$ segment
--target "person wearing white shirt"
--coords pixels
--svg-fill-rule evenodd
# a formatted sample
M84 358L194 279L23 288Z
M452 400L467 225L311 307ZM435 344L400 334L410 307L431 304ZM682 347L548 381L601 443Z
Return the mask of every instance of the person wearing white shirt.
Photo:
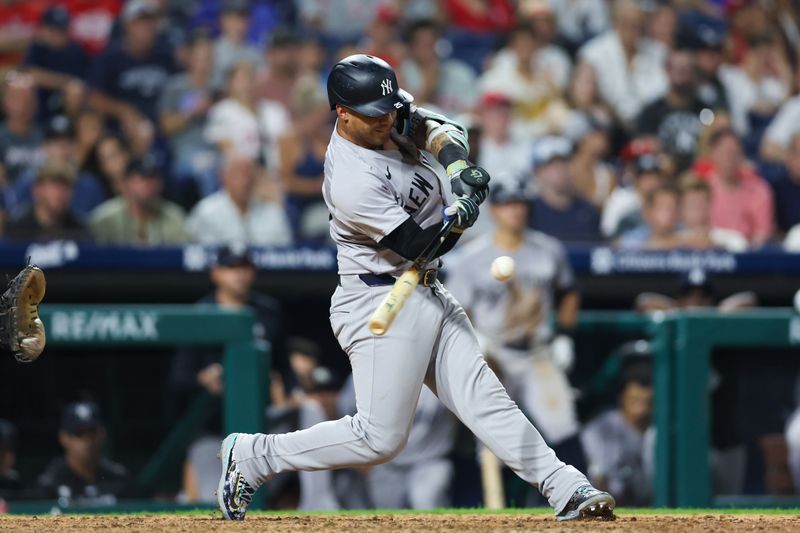
M222 174L222 189L200 201L191 212L186 223L186 229L193 242L211 245L221 245L233 242L251 245L268 245L283 246L292 244L291 231L288 220L281 206L263 201L254 197L253 191L255 187L257 167L252 159L240 157L230 157Z
M760 149L761 158L770 161L783 161L790 143L793 137L800 132L800 93L786 102L780 108L765 132Z
M594 38L580 49L578 55L581 60L590 63L596 70L601 95L621 121L630 126L644 106L664 94L668 85L664 65L666 58L666 49L660 44L643 37L644 14L638 2L631 0L617 0L614 6L614 28Z
M549 0L549 4L556 15L559 33L568 41L571 46L576 48L608 29L610 25L609 11L606 0Z
M204 132L204 136L207 141L216 145L223 154L263 161L269 169L277 168L277 141L280 136L287 132L290 125L290 118L288 112L283 105L277 102L264 100L258 101L255 96L255 72L253 66L247 62L235 63L229 72L228 85L228 97L216 103L210 108Z

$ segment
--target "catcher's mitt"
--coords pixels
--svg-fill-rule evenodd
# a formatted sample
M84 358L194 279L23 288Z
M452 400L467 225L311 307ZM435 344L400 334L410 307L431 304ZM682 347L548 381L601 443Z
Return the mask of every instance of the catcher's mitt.
M46 340L44 326L38 315L38 306L44 297L46 283L44 273L34 265L29 265L10 281L4 294L0 298L0 346L11 351L19 362L31 362L37 359L44 349Z

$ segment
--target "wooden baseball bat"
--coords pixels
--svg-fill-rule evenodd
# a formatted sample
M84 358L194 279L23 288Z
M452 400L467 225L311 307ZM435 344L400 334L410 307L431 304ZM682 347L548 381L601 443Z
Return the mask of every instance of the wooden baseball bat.
M376 309L368 322L368 327L373 334L380 336L384 335L419 283L419 276L423 266L429 262L439 249L454 226L456 219L455 215L444 224L435 237L426 247L420 255L414 262L411 268L401 275Z
M501 468L500 462L494 454L486 446L480 451L481 473L484 497L484 506L488 509L505 509L505 499Z

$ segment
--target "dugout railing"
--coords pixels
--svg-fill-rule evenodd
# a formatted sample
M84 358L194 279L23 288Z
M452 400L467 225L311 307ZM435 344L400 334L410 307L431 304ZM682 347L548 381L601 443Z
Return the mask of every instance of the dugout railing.
M705 507L729 505L731 500L713 497L709 462L710 438L710 396L708 387L713 349L732 347L788 347L800 345L800 316L787 309L745 311L731 314L703 311L664 313L647 316L631 312L581 312L577 334L586 339L600 334L651 339L653 344L655 401L656 453L653 506L661 507ZM264 410L268 400L269 383L265 360L253 336L253 315L248 311L229 311L210 306L160 305L156 306L131 305L44 305L42 315L48 330L48 346L88 346L95 347L134 346L221 345L225 347L225 389L223 414L225 431L263 431L265 421ZM798 505L798 499L752 498L753 505ZM35 504L10 505L11 512L35 512ZM158 452L149 465L153 477L160 466ZM736 505L748 505L748 498L736 498ZM139 502L137 510L148 510L147 502Z

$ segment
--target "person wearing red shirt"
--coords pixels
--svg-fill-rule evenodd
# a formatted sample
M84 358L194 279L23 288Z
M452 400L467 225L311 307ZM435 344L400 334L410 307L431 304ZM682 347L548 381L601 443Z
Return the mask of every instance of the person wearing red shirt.
M510 30L515 24L514 8L510 0L446 0L445 7L451 24L459 29L480 33L504 31Z
M0 70L20 64L25 51L32 40L42 14L49 4L44 0L0 0Z
M723 129L714 133L710 140L710 151L708 159L695 164L694 171L709 183L712 197L711 210L711 224L713 228L718 228L734 230L745 236L753 247L761 246L772 237L774 230L774 201L768 185L745 160L740 139L732 129Z

